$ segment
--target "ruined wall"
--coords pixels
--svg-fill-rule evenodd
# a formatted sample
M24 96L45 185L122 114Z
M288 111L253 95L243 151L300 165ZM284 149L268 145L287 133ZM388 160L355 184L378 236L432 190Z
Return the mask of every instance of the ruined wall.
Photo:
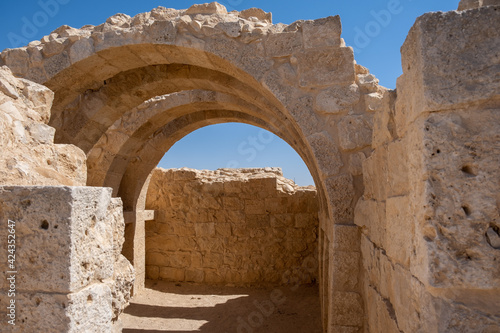
M68 185L72 186L85 185L87 173L85 153L75 146L62 144L54 144L55 129L48 125L54 93L46 87L28 80L15 78L8 67L2 66L0 72L0 184L5 185Z
M152 176L147 196L146 209L155 209L155 220L146 223L146 269L148 278L165 280L231 284L294 283L291 279L301 278L301 283L310 283L317 279L317 260L318 204L314 187L299 187L289 180L283 177L280 168L260 169L222 169L215 171L201 171L190 169L156 169Z
M8 273L9 280L2 278L0 284L1 300L0 315L4 318L15 319L15 325L9 326L12 332L110 332L117 326L113 323L128 301L133 280L133 269L121 254L124 227L121 200L111 198L111 189L83 187L44 186L1 186L0 191L0 235L2 253L13 253L13 257L0 261L0 270ZM7 248L7 234L9 238L9 248Z
M134 276L133 268L121 253L124 237L123 209L121 199L111 199L111 189L76 187L65 187L60 185L85 186L87 176L86 157L82 150L74 145L54 144L55 129L48 125L54 93L46 87L31 81L14 77L8 67L2 66L0 70L0 224L4 227L0 229L1 258L0 269L4 275L0 282L1 304L0 314L5 321L15 317L12 332L56 331L61 332L102 332L121 331L118 316L128 303Z
M498 75L499 63L494 51L500 48L498 36L498 8L484 7L461 12L435 13L426 14L417 20L402 48L402 61L404 73L397 81L397 99L391 92L389 106L375 115L374 152L363 164L365 191L355 210L355 222L362 230L362 250L367 328L371 332L500 332L500 281L499 277L500 243L499 227L500 159L500 82Z

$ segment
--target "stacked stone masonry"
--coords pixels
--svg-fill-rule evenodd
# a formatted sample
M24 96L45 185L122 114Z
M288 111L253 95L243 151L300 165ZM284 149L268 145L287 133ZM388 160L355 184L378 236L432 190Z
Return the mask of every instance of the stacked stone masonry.
M372 154L363 164L365 191L355 210L355 221L362 231L361 247L363 259L364 289L367 326L371 332L500 332L499 210L500 176L497 169L500 164L500 107L498 71L500 64L496 61L492 75L482 75L492 69L491 50L500 48L498 33L499 7L475 7L464 12L434 13L425 15L417 20L402 48L403 75L397 81L397 97L386 110L377 114ZM466 26L467 33L456 34Z
M220 169L216 171L201 171L190 169L154 169L147 194L146 209L155 211L155 220L146 222L146 271L147 278L213 284L248 285L311 283L317 279L317 261L318 205L315 187L299 187L289 180L283 177L280 168L260 169Z
M273 25L271 14L255 8L237 12L216 3L195 5L185 11L160 7L133 17L118 13L99 26L85 26L80 29L64 26L22 48L4 50L0 55L0 186L11 185L0 190L1 218L26 220L19 233L50 244L44 237L57 234L56 230L40 228L38 217L61 201L91 207L96 194L114 207L112 215L119 220L123 210L128 223L116 236L124 234L123 253L134 266L135 276L131 277L129 261L119 256L102 271L99 264L91 266L92 276L106 276L106 280L90 282L80 289L36 285L28 278L19 294L24 310L33 318L42 313L40 327L25 319L26 332L58 324L56 332L84 331L83 325L97 325L88 329L95 332L120 331L118 323L112 321L126 304L132 281L135 293L144 288L146 243L145 239L146 199L149 177L167 150L182 137L203 126L225 122L241 122L267 129L287 141L307 164L316 184L318 208L318 276L324 332L477 332L496 333L500 332L499 229L499 94L500 4L498 0L460 0L459 11L428 13L417 19L401 50L403 72L394 91L383 88L368 70L354 61L353 50L344 43L339 16L315 20ZM43 269L79 273L68 284L79 281L80 261L53 261L55 254L46 256L54 263ZM90 243L80 248L78 239L65 237L60 246L84 255L104 250ZM49 226L58 219L86 224L66 207L46 221ZM24 199L44 192L44 201L26 209ZM20 255L19 265L35 270L39 262ZM114 234L106 231L105 249L117 247ZM101 188L92 190L63 187L84 185ZM121 197L123 208L110 197ZM55 186L43 190L28 185ZM47 207L34 216L35 207ZM53 305L44 302L58 296Z

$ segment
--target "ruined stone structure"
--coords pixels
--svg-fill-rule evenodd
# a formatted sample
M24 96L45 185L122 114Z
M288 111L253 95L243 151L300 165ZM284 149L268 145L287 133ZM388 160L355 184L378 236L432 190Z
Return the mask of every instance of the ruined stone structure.
M200 171L189 169L170 170L154 169L147 195L146 208L155 211L155 220L146 223L146 277L154 280L183 281L214 284L249 285L301 283L310 283L317 280L317 257L318 207L315 188L299 187L289 180L283 177L280 169L222 169L215 171Z
M461 1L459 11L426 14L417 19L401 50L403 71L394 92L379 86L376 78L354 61L352 49L343 43L339 16L284 25L271 23L271 14L255 9L229 13L219 3L196 5L184 11L160 7L132 18L118 13L103 24L76 29L65 26L23 48L5 50L1 53L0 92L1 155L0 162L1 185L13 185L0 188L0 217L2 225L13 219L29 222L18 224L19 252L16 260L27 278L42 262L50 274L66 269L60 284L35 284L28 279L19 281L20 300L31 318L44 317L37 330L78 332L95 322L95 332L120 329L112 320L127 301L131 280L129 265L119 256L121 223L104 223L103 213L112 205L116 221L120 220L118 202L110 197L121 197L126 225L123 253L135 267L134 293L142 291L146 270L145 221L156 218L146 208L147 179L165 152L179 139L202 126L229 121L243 122L269 130L289 143L309 167L317 188L319 226L317 259L324 332L500 332L499 226L500 149L499 9L497 0ZM110 252L113 247L113 270L101 270L103 257L97 254L87 261L88 253ZM48 311L42 297L58 297L62 302ZM30 241L41 251L47 247L47 259L32 256ZM19 317L16 329L30 331L33 324ZM48 251L55 240L70 251L56 253ZM102 243L94 244L90 238L102 226ZM80 185L108 187L113 190L66 187ZM49 185L53 187L29 187L25 185ZM2 233L2 252L7 249Z

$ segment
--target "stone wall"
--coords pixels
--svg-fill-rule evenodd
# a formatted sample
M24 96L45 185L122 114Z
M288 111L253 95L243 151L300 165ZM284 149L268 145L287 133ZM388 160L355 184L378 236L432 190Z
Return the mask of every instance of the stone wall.
M55 129L48 125L54 93L44 86L27 80L14 77L8 67L4 66L0 68L0 152L0 185L59 185L78 186L86 184L87 171L85 154L77 146L64 144L54 144Z
M220 169L216 171L201 171L190 169L156 169L152 175L147 197L146 208L155 210L155 220L146 223L146 270L147 278L215 284L233 284L237 285L271 283L295 283L289 280L300 277L302 283L309 283L317 280L317 258L318 206L315 187L299 187L289 180L283 177L280 168L260 169Z
M402 61L404 73L397 81L397 98L383 111L376 114L376 129L374 133L374 152L363 164L365 191L355 210L355 221L362 231L362 250L367 328L369 332L500 332L500 294L499 263L500 257L499 210L500 176L497 169L500 164L500 82L497 75L489 74L499 69L498 59L494 60L492 51L500 48L498 36L498 7L485 7L461 12L435 13L426 14L417 20L402 48Z
M115 322L130 298L130 291L133 281L133 268L121 254L124 229L121 200L111 198L111 189L83 187L41 186L15 186L9 187L1 186L0 191L1 252L13 256L0 262L0 271L9 272L0 282L1 303L0 312L3 327L10 327L10 332L110 332L117 327ZM5 323L7 318L14 320L15 326Z
M119 315L128 303L134 276L133 268L121 253L124 237L123 207L120 199L111 199L111 189L100 188L64 187L85 185L87 177L86 156L80 148L69 144L54 144L55 129L48 125L54 93L46 87L28 80L14 77L8 67L2 66L0 71L0 220L2 227L0 231L2 258L0 269L4 274L0 282L1 304L0 314L6 322L9 302L14 301L16 310L12 332L33 332L37 331L64 332L101 332L120 331ZM14 268L8 267L7 254L15 256ZM10 231L15 231L15 238L7 238ZM16 222L9 228L9 220ZM15 280L6 280L14 274Z

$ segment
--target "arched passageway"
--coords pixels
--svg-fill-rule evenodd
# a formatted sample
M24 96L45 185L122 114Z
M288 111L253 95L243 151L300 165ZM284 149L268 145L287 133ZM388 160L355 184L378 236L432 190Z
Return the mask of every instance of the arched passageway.
M258 9L252 9L238 13L228 13L219 4L206 4L181 11L159 8L132 18L119 14L98 27L85 27L80 30L62 26L41 44L14 51L36 60L19 67L12 59L21 55L7 52L3 58L16 74L47 85L55 94L50 125L56 128L56 142L76 144L88 155L88 185L113 187L113 194L122 198L128 225L124 252L132 261L136 270L136 289L142 288L144 281L144 201L148 176L166 151L178 140L190 132L207 125L226 122L242 122L263 128L281 137L299 154L308 167L317 186L320 224L319 243L320 285L324 326L363 326L363 312L359 281L359 233L353 222L353 207L363 190L360 162L371 143L371 123L373 115L365 112L365 103L379 97L369 95L380 90L375 80L358 81L356 74L367 75L364 68L355 65L352 49L345 46L340 37L340 19L336 17L294 23L288 26L271 24L269 15ZM336 252L350 260L337 260Z

